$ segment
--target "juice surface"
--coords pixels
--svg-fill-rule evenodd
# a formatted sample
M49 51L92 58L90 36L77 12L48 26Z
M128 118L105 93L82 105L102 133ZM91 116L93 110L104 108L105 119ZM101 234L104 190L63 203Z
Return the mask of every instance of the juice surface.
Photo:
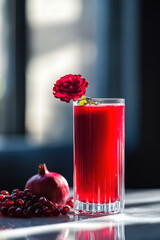
M74 199L84 202L95 203L106 203L118 201L122 198L122 188L124 172L124 138L125 140L124 131L124 122L125 108L123 104L101 104L97 105L74 106Z

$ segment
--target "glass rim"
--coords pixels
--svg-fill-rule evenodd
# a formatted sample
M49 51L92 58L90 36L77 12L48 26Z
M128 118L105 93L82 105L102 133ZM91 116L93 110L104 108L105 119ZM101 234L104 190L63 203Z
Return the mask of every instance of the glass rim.
M89 99L96 101L94 102L99 101L101 102L97 105L106 104L121 104L125 105L125 99L123 98L91 98ZM75 101L73 103L75 106L80 100L84 100L80 98ZM92 105L94 104L89 104ZM86 97L87 99L87 96Z

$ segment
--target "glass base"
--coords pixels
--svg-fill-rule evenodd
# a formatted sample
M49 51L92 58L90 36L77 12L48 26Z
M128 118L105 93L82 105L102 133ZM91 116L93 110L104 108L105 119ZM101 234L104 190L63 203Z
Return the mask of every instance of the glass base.
M74 202L74 208L77 214L78 213L79 213L98 214L114 214L121 213L124 209L124 201L116 201L113 203L104 204L96 203L90 203L82 202L77 200L75 201Z

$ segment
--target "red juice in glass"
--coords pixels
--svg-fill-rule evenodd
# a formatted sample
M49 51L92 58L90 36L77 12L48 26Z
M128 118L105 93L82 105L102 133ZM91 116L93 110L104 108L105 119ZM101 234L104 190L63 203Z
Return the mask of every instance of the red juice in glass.
M97 213L117 213L122 211L124 207L124 159L125 133L125 128L124 124L125 120L125 106L124 99L100 99L99 103L80 106L77 101L74 105L74 208L79 211Z

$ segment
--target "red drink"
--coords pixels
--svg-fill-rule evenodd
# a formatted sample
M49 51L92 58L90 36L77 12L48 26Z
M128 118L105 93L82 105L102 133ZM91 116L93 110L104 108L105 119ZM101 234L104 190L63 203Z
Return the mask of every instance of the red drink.
M77 210L105 212L117 212L122 211L124 203L124 146L125 142L124 127L124 122L125 108L123 99L117 100L114 100L109 99L97 105L89 105L79 106L78 104L74 106L74 195L75 207Z

